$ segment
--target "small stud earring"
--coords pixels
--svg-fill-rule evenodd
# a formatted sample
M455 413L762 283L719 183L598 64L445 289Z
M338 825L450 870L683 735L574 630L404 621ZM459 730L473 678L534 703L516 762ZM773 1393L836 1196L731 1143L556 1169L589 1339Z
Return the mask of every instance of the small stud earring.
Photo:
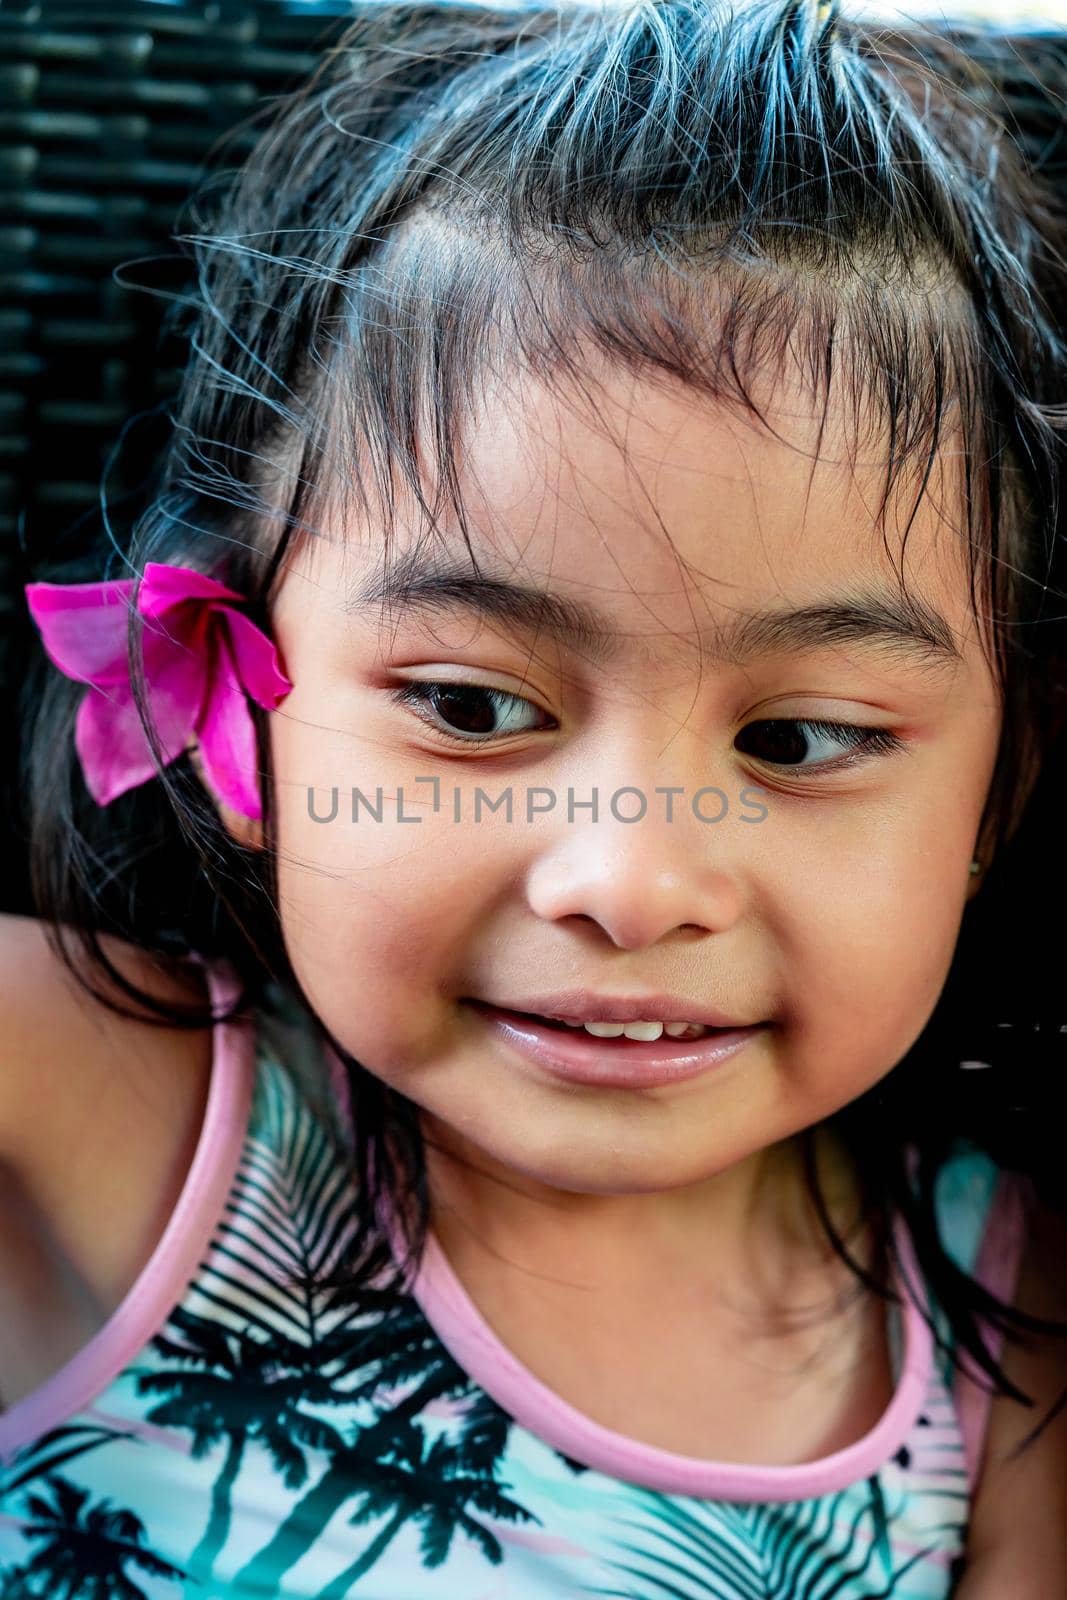
M981 864L980 859L976 858L972 860L969 870L971 876L979 874L981 870Z

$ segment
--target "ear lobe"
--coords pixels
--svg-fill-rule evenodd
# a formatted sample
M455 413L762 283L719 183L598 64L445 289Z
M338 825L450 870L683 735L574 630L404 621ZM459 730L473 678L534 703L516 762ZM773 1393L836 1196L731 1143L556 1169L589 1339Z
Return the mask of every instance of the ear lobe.
M257 851L263 848L263 831L261 820L242 815L218 799L206 781L196 739L192 737L186 747L193 767L202 786L209 797L227 833L243 848L250 851Z

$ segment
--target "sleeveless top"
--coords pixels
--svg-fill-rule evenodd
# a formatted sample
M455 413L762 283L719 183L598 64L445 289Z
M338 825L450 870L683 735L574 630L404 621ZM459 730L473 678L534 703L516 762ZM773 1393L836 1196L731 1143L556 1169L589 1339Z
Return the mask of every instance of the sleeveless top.
M310 1033L275 1016L245 1014L215 1027L212 1075L203 1126L181 1196L150 1260L109 1322L58 1373L0 1417L0 1598L36 1596L312 1600L554 1600L577 1594L671 1600L944 1600L959 1572L989 1393L953 1370L909 1296L887 1316L896 1392L879 1422L853 1445L803 1465L755 1467L675 1454L612 1432L567 1404L513 1357L478 1313L432 1235L410 1293L389 1310L339 1304L301 1281L334 1265L354 1220L348 1161L351 1125L338 1057L311 1049ZM968 1145L942 1171L936 1201L944 1240L957 1263L1010 1300L1031 1189ZM207 967L216 1015L237 993L232 968ZM904 1229L896 1234L909 1277L923 1293Z

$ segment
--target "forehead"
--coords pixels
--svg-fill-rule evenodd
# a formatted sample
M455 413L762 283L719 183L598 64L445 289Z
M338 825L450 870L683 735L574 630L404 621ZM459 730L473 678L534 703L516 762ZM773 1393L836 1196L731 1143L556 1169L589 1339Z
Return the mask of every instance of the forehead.
M611 371L584 396L558 395L532 383L510 401L494 396L471 422L465 443L464 477L505 536L511 528L551 539L575 524L587 534L625 538L630 557L660 561L665 536L695 568L739 556L752 563L762 539L779 572L809 571L823 560L836 570L850 559L867 568L872 551L883 543L875 520L883 488L888 442L879 428L869 438L857 437L835 390L823 405L796 385L779 382L770 394L756 396L766 421L685 390ZM949 443L939 454L920 514L927 548L938 538L946 511L952 517L958 456ZM901 532L914 499L904 482L890 501L886 533Z
M875 427L858 432L833 392L825 405L796 385L779 382L771 396L757 396L767 424L687 390L606 368L583 391L551 389L525 372L508 385L486 386L458 441L459 480L470 551L450 506L430 537L412 498L398 497L387 544L373 518L326 526L326 549L316 552L320 583L353 601L390 594L389 574L430 558L454 571L487 572L566 598L589 600L631 640L695 637L768 600L805 604L834 590L898 592L901 572L910 594L936 608L954 634L973 632L961 521L962 475L958 439L946 433L920 498L916 472L903 472L880 520L889 440Z

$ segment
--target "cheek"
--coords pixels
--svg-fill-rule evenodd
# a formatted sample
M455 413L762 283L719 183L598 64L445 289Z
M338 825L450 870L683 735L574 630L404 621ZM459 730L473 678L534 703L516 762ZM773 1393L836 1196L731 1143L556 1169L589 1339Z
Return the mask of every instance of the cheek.
M418 1056L419 1041L441 1027L451 979L497 894L501 872L491 838L494 830L452 824L445 799L451 788L442 781L442 811L433 815L431 786L400 774L403 816L421 821L398 821L398 775L366 760L340 759L337 739L296 717L277 728L271 741L275 775L277 874L280 917L288 956L301 986L324 1022L346 1047L385 1073L388 1055ZM352 786L364 794L353 821ZM430 764L422 757L411 773L422 773Z
M783 926L783 948L800 1061L810 1073L838 1077L848 1090L845 1099L863 1092L896 1064L919 1037L936 1005L952 961L964 908L971 836L956 824L946 829L943 818L913 811L884 821L881 829L838 840L821 873L812 862L806 889L793 882L788 926Z

